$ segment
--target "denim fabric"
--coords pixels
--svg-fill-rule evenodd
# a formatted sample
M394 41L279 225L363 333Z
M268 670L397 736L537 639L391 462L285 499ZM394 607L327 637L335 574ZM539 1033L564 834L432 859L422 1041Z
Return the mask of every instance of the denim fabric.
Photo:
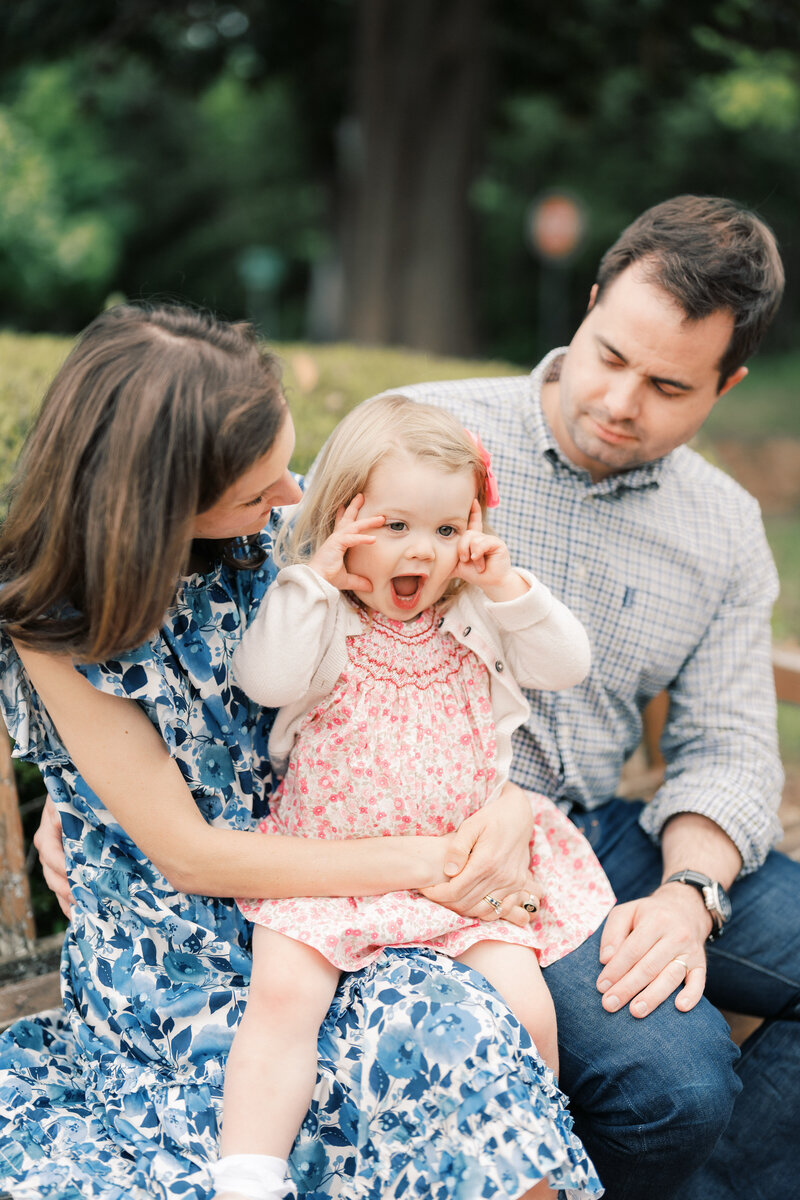
M706 998L689 1013L680 1013L669 999L643 1021L632 1018L627 1009L611 1015L602 1009L596 987L601 932L544 972L559 1015L560 1084L570 1097L576 1130L587 1145L610 1200L738 1200L745 1192L749 1200L774 1200L794 1194L800 1174L800 1032L798 1017L800 994L800 865L773 851L760 871L739 880L731 890L733 916L721 939L709 946ZM571 815L600 858L620 902L646 895L660 884L662 854L638 826L642 805L614 799L603 807ZM741 1055L728 1037L728 1026L715 1006L766 1017L766 1023L744 1043Z

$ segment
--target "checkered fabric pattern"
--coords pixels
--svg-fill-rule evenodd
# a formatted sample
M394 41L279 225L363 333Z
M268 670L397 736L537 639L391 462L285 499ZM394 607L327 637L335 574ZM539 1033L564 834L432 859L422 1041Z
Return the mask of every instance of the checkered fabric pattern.
M757 868L781 833L777 817L783 777L777 749L775 696L771 665L770 612L777 593L777 576L755 499L691 449L682 446L662 459L596 483L561 454L541 410L541 383L557 376L563 349L552 351L529 376L415 385L395 391L452 411L490 450L500 489L500 507L491 511L492 526L507 541L513 561L537 574L583 621L593 644L593 667L585 683L562 693L530 692L531 718L515 736L514 781L554 798L564 809L597 807L615 794L622 765L641 740L641 709L664 687L670 692L670 716L661 745L668 764L665 782L642 816L643 828L655 838L668 818L683 811L703 814L722 827L740 849L746 873Z

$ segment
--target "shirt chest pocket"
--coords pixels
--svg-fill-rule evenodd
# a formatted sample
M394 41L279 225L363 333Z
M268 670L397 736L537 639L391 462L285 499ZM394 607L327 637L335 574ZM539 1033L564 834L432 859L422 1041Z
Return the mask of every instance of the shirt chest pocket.
M626 694L654 695L670 683L678 673L687 655L702 635L703 623L697 606L682 604L665 591L655 590L652 579L644 583L635 576L625 576L606 567L602 579L597 579L592 602L593 670L599 673L607 690Z

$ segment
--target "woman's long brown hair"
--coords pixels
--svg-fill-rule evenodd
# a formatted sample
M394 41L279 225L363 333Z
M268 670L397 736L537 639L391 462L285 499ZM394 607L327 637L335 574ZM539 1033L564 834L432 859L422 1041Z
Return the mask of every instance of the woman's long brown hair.
M222 323L209 314L177 306L122 306L106 311L85 330L50 387L24 447L11 485L8 515L0 531L0 621L8 634L35 648L68 652L79 661L100 661L142 643L160 625L188 559L192 519L210 507L237 478L271 448L287 413L276 359L259 347L250 325Z

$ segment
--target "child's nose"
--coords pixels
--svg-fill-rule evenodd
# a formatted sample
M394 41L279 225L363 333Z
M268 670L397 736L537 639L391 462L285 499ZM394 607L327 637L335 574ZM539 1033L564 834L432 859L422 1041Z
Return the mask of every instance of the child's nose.
M426 560L431 560L434 556L433 540L428 535L418 534L412 540L406 552L407 556L411 558Z

